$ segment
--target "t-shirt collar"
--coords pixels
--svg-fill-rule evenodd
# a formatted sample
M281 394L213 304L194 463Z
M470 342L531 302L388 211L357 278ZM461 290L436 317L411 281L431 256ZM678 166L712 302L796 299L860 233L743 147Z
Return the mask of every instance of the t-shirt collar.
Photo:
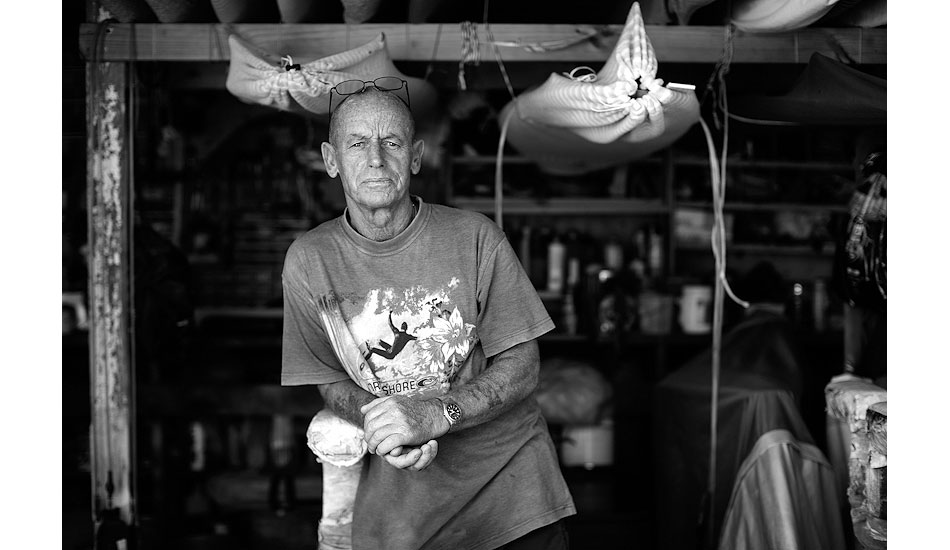
M398 252L406 248L419 234L427 221L429 210L428 205L418 196L410 195L410 199L417 205L418 209L413 219L405 229L394 237L385 241L375 241L365 237L355 230L348 221L348 208L344 210L343 214L338 220L346 237L360 250L370 255L386 255Z

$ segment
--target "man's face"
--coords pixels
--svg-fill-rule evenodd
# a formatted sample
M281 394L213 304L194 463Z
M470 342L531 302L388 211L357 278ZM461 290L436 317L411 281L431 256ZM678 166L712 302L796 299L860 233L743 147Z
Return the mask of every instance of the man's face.
M329 177L340 175L348 207L374 210L395 205L408 194L410 175L419 173L423 149L423 140L413 141L408 110L401 105L397 97L386 97L386 93L365 92L348 98L333 114L337 128L330 137L331 143L323 143L321 148Z

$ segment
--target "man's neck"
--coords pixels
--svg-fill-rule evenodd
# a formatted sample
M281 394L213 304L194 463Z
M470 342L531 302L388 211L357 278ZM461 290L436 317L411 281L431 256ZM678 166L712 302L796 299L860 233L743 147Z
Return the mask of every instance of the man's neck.
M347 222L361 235L373 241L381 242L394 238L407 228L415 217L416 207L409 196L390 208L370 209L362 209L351 205L347 209Z

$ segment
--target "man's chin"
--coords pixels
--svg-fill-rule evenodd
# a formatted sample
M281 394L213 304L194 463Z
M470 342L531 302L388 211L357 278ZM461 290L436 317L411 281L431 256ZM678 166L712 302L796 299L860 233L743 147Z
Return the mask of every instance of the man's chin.
M358 197L360 204L368 208L385 208L396 205L402 197L397 191L390 187L386 189L373 190L369 189L363 189Z

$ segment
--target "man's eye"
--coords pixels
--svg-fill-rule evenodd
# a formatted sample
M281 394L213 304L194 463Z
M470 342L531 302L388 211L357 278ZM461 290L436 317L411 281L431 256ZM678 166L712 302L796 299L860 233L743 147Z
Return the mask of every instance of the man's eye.
M399 147L399 144L396 142L390 141L385 142L386 146L392 148Z
M364 144L364 142L355 142L351 144L351 147L362 147Z

